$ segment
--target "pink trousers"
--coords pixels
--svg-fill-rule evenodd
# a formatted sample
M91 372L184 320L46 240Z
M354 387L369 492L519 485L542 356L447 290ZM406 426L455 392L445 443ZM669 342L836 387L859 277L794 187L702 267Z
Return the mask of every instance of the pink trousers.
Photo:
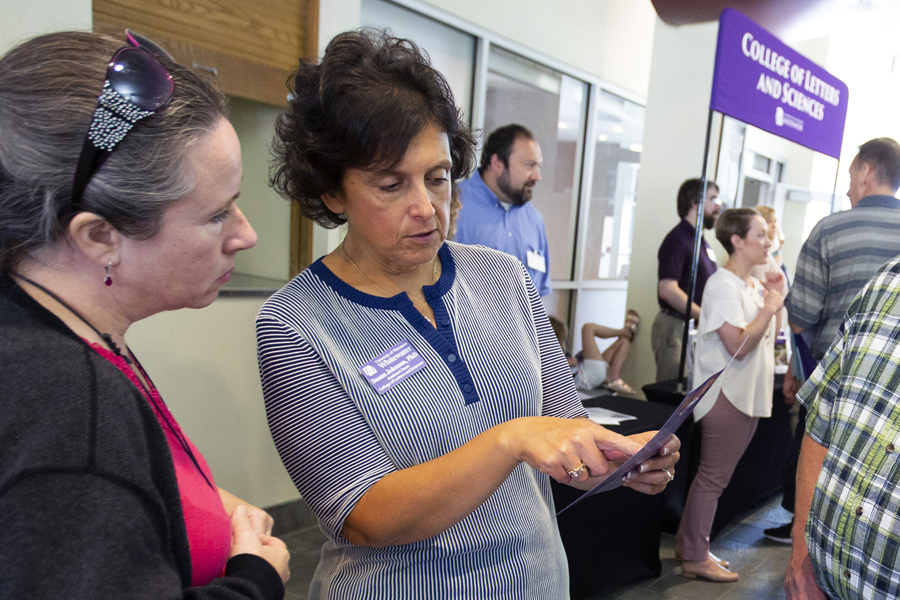
M737 465L755 433L759 418L748 416L737 409L721 392L713 407L699 422L702 436L699 469L691 485L676 537L676 544L681 548L682 558L689 561L705 561L709 551L709 538L720 496L728 484Z

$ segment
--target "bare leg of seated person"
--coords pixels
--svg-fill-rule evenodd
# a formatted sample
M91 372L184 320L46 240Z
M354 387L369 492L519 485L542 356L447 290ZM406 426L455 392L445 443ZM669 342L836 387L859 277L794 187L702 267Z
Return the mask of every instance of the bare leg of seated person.
M635 390L621 379L620 372L630 348L630 341L634 334L634 329L630 327L624 327L619 330L593 323L586 323L582 328L582 351L584 360L598 360L606 362L608 367L605 384L610 390L626 393L635 393ZM617 338L605 351L601 352L597 344L596 338L606 339Z

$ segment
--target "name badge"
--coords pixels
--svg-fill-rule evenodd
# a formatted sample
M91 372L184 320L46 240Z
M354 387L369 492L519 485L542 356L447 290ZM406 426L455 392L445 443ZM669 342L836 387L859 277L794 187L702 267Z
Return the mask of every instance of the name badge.
M407 340L404 340L359 368L371 386L381 395L413 374L426 366L424 359Z
M541 273L546 273L546 261L544 256L539 251L527 250L527 267Z

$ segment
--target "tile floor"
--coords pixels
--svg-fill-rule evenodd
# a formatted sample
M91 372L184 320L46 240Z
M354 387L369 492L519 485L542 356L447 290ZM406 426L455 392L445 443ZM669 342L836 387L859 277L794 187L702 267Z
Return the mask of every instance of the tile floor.
M711 551L731 562L732 568L742 575L737 583L726 584L687 579L680 576L680 569L674 559L674 535L663 534L661 546L662 572L659 578L645 580L594 596L590 600L759 600L785 597L783 586L784 572L790 552L790 546L768 541L762 534L762 530L790 520L790 515L780 507L780 497L775 497L761 507L751 511L727 527L713 542ZM319 552L325 538L316 526L310 526L282 536L291 553L291 578L286 587L285 600L307 600L309 583L319 559Z

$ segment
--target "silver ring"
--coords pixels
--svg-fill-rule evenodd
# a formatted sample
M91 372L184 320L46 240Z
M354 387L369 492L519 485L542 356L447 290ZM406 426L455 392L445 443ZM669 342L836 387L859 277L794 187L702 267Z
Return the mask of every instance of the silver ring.
M666 473L668 480L664 483L666 484L673 481L674 479L674 475L667 469L663 468L662 470Z
M579 477L584 471L586 467L585 463L582 461L579 467L567 471L568 475L573 479Z

